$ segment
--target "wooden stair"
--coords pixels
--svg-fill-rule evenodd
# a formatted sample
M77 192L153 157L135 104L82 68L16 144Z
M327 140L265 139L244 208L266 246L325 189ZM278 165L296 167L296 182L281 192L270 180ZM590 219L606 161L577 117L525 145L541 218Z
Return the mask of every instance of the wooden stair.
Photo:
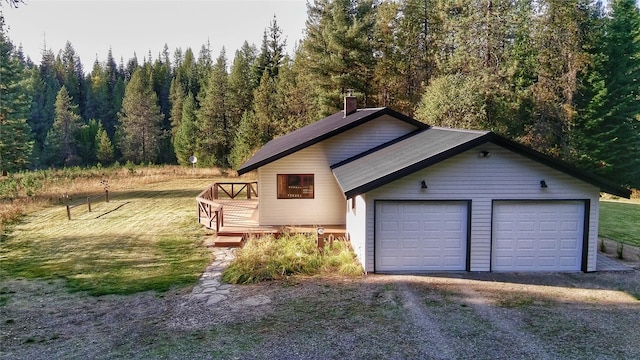
M242 247L243 242L244 238L243 236L221 236L217 235L213 242L213 246L216 247Z

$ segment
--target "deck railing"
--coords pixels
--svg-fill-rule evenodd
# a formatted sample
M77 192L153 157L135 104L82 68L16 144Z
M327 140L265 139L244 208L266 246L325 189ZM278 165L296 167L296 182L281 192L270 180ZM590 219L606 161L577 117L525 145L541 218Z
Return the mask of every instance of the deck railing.
M213 194L213 199L219 199L220 192L226 194L230 199L234 199L240 195L245 190L247 200L253 197L258 197L257 186L257 181L252 182L217 182L212 184Z
M196 198L198 209L198 222L210 229L215 229L218 233L223 225L224 227L224 208L222 203L214 201L219 199L220 191L227 195L230 199L234 199L240 195L244 189L248 200L258 196L257 187L257 182L217 182L212 184L199 194Z

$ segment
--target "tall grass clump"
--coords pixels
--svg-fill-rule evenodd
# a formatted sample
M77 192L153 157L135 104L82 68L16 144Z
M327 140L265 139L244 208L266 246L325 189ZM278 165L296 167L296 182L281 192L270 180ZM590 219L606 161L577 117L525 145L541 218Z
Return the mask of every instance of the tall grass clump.
M253 237L248 240L243 248L239 249L234 260L224 272L222 276L224 282L238 284L248 284L271 280L282 279L294 275L326 275L336 273L348 276L359 276L363 272L353 253L346 242L342 241L336 242L320 251L316 246L314 236L299 234L285 234L279 238L269 235L259 238Z

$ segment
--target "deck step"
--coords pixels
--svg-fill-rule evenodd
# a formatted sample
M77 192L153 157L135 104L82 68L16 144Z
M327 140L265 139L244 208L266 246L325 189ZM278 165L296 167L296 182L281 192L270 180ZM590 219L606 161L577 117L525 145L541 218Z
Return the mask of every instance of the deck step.
M241 247L242 245L243 237L241 236L217 236L215 240L214 241L214 246L217 247Z

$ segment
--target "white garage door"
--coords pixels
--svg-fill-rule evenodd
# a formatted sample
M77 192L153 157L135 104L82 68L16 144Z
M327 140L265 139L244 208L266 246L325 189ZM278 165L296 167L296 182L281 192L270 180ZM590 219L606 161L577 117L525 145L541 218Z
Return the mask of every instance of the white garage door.
M579 201L547 201L541 202L523 201L494 202L493 210L492 241L492 270L497 271L577 271L581 270L582 249L583 245L584 203Z
M462 270L466 269L468 206L466 202L454 201L431 202L415 201L380 201L376 203L375 254L375 270L384 272L389 271L421 271Z

